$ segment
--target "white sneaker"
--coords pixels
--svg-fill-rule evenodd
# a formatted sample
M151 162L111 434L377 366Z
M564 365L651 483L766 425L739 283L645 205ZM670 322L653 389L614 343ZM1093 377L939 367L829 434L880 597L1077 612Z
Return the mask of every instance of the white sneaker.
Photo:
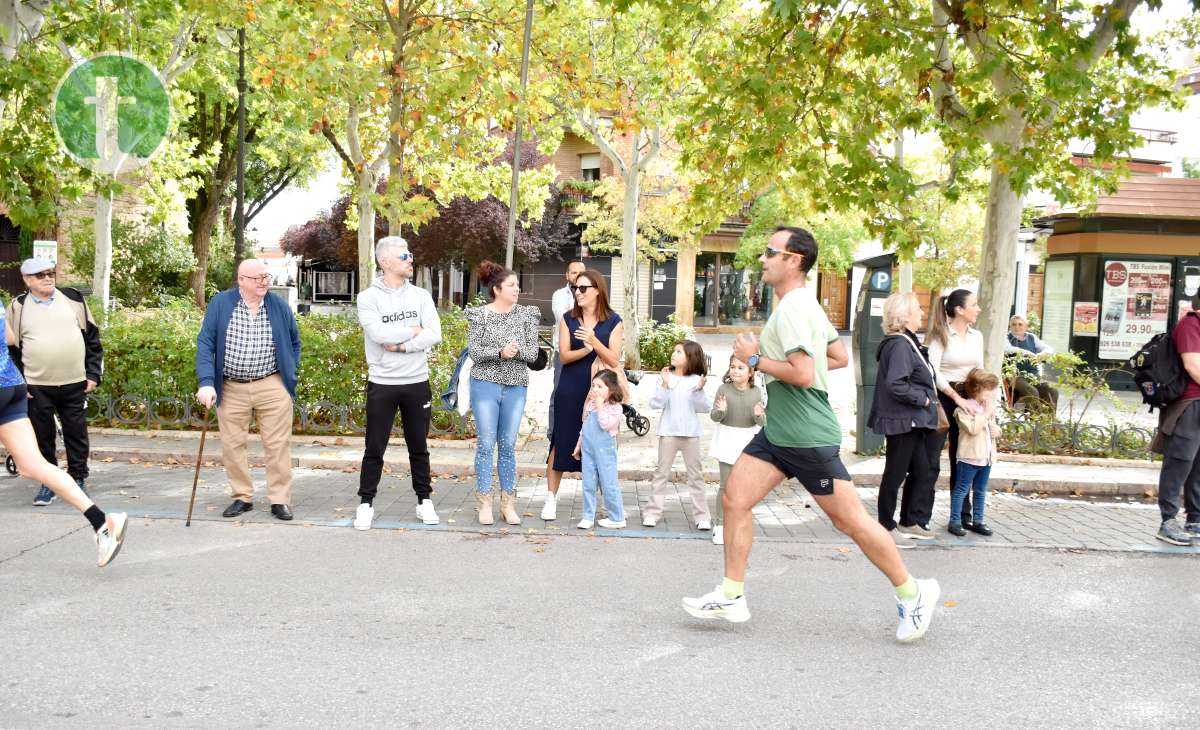
M746 622L750 617L745 595L732 599L727 598L721 586L717 586L712 592L697 598L682 598L682 605L685 611L695 617L703 619L714 619L721 618L734 623Z
M713 528L713 534L712 541L714 545L724 545L723 532L723 525L718 525Z
M940 594L940 585L935 579L916 580L918 591L918 596L910 601L902 601L897 597L897 605L899 617L899 623L896 634L897 640L903 643L913 642L921 638L927 631L932 619Z
M646 527L654 527L657 525L658 519L657 517L648 515L643 515L642 525Z
M127 515L123 513L109 513L106 517L106 524L94 534L98 549L98 566L103 567L110 563L120 551L127 525Z
M696 523L697 530L702 531L708 531L712 529L712 525L710 520L701 520Z
M372 505L367 503L360 503L356 511L353 527L357 530L365 531L371 528L374 516L374 510Z
M541 519L548 521L556 520L556 495L548 492L544 502L543 508L541 514Z
M588 530L592 529L594 525L594 521L589 519L581 519L577 526L579 529Z
M426 525L437 525L440 521L432 502L429 498L420 501L416 508L416 512L419 519Z
M627 524L626 520L620 520L618 521L604 518L597 521L597 525L602 528L609 529L620 529L625 528Z

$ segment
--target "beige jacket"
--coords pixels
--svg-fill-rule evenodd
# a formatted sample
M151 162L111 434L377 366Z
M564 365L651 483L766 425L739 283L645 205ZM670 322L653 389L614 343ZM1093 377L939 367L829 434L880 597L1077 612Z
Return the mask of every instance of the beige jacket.
M995 445L996 440L989 437L988 430L991 420L985 413L971 413L961 407L955 409L954 415L960 425L960 432L957 451L958 458L986 460L990 463L995 463L997 456Z

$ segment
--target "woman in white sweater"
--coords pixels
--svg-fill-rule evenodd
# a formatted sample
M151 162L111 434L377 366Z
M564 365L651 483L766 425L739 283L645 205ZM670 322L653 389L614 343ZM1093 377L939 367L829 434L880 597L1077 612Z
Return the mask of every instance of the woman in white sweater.
M929 360L935 371L938 397L949 421L948 437L949 441L950 487L956 483L959 427L953 411L966 402L962 389L963 383L972 369L983 367L983 335L973 327L981 311L975 294L966 289L956 289L948 295L934 298L925 344L928 350ZM969 528L973 521L969 495L964 501L961 513L963 527ZM941 466L935 461L932 471L932 479L935 486Z

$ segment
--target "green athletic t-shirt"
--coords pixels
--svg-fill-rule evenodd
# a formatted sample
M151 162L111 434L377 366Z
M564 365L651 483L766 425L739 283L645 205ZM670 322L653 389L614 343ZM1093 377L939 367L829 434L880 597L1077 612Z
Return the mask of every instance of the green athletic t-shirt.
M789 291L781 300L764 327L760 339L760 355L773 360L786 361L789 354L803 350L813 361L813 381L810 387L802 388L765 376L768 396L766 434L768 441L775 446L798 448L840 446L842 437L840 425L829 403L827 379L828 366L826 352L828 345L838 338L837 331L830 323L825 312L807 286Z

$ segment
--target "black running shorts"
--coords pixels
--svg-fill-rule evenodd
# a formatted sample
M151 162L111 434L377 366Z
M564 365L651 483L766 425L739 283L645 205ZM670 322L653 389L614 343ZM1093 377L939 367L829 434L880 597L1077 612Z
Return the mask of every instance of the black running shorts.
M0 388L0 425L1 425L27 417L28 410L27 401L27 386L23 384Z
M764 431L759 431L742 453L771 464L784 473L785 477L797 479L809 493L820 496L833 494L835 480L851 481L851 476L839 457L839 447L835 446L806 448L777 446L770 443Z

